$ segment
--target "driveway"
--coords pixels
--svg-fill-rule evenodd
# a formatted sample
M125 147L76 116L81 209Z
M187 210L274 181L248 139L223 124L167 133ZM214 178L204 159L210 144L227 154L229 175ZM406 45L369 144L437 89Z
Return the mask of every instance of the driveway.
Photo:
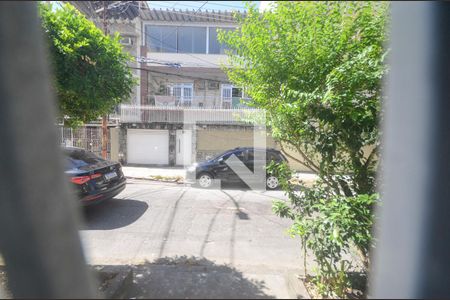
M81 231L81 235L88 262L97 265L137 265L135 282L139 283L139 290L134 291L136 297L191 298L235 298L241 296L249 298L292 297L288 284L289 275L301 273L302 260L299 240L289 237L286 232L291 222L279 218L270 210L273 198L285 199L281 191L254 191L236 188L221 190L204 190L177 184L132 180L128 180L127 188L116 198L97 206L89 207L85 210L85 225Z

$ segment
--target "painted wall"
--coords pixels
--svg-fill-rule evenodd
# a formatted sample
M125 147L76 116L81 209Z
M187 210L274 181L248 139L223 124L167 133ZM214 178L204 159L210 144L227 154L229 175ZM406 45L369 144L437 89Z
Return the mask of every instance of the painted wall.
M199 126L196 131L197 161L205 160L209 156L214 156L224 151L238 147L253 147L253 128L247 127L237 126L233 128L228 128L216 126L216 127L203 128ZM301 164L292 159L287 157L289 164L292 169L297 171L308 172L309 170ZM281 148L274 140L269 133L266 137L267 148L274 148L280 150ZM296 152L291 150L287 150L288 153L298 159L300 159L300 155Z

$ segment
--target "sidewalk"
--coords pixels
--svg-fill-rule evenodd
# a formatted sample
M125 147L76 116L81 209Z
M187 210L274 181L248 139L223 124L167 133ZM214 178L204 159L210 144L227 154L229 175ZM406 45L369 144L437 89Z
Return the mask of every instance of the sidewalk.
M136 167L122 166L122 170L125 176L131 178L140 178L153 179L156 177L161 179L164 178L171 179L180 178L185 179L186 169L179 167L180 168L168 167L164 168L146 167Z
M122 170L125 176L130 178L149 179L175 179L177 178L184 179L186 174L186 169L179 167L162 167L158 168L154 167L135 167L123 166ZM293 177L306 183L311 183L318 179L317 175L309 173L295 173Z

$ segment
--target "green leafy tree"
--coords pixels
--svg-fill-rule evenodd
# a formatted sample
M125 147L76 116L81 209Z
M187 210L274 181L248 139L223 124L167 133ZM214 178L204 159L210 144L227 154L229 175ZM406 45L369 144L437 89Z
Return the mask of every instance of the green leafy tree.
M367 268L369 264L368 253L372 239L370 235L373 217L373 207L377 202L375 179L379 146L379 133L378 125L381 113L381 87L383 76L388 72L384 61L387 53L385 49L388 3L383 2L286 2L278 1L272 10L260 13L256 6L248 5L247 15L239 20L240 25L236 31L219 33L219 39L228 45L229 66L224 68L232 82L246 88L254 106L266 109L268 121L273 137L280 142L283 151L293 159L285 150L289 148L299 154L299 162L321 178L314 187L302 187L300 191L293 190L288 181L290 172L281 166L272 170L284 176L283 189L288 192L290 203L276 202L273 209L281 216L293 219L294 225L291 232L303 238L305 246L312 250L319 264L319 277L325 292L331 289L339 275L338 263L351 242L358 249ZM330 272L329 266L335 266Z
M53 66L55 79L54 86L57 95L60 112L63 116L67 116L69 125L73 125L94 120L101 116L111 112L116 105L128 98L135 83L127 63L131 58L128 54L124 53L119 42L119 34L113 37L105 36L101 30L69 4L65 4L61 9L53 10L51 4L39 3L39 11L43 28L48 40L50 51L50 60Z

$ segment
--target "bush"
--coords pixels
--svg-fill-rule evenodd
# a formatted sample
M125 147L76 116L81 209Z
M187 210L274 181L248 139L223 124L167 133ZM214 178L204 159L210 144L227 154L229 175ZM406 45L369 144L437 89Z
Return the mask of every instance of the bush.
M349 283L346 272L351 265L341 258L354 245L359 252L366 269L369 265L368 253L373 244L371 233L374 207L378 201L376 190L376 173L381 134L378 124L381 117L382 81L388 70L385 59L389 51L384 46L388 38L386 31L388 20L389 4L385 2L347 2L343 1L313 2L277 1L271 10L262 12L250 4L245 18L240 18L238 30L219 33L219 39L228 45L229 67L223 67L233 84L244 87L252 99L249 104L267 111L267 125L287 156L283 146L297 152L299 163L320 177L320 181L310 188L303 187L298 191L289 183L290 171L285 164L272 171L280 173L283 190L289 195L289 203L279 202L274 203L274 210L278 215L292 219L291 234L301 238L303 248L311 250L318 264L318 269L314 281L324 295L336 294L342 296Z
M372 228L374 220L374 208L378 202L378 194L352 196L336 195L333 190L319 180L312 188L302 187L296 189L289 183L290 171L286 164L279 166L271 165L271 169L281 180L281 185L288 195L289 203L281 201L275 201L273 205L274 212L281 217L293 219L293 224L289 231L291 235L300 237L305 255L307 249L311 251L318 265L313 281L322 295L327 296L336 295L344 298L347 288L351 287L347 274L352 266L351 262L343 259L343 254L350 252L353 246L358 252L366 272L369 267L369 251L373 247ZM307 269L305 264L305 273Z

